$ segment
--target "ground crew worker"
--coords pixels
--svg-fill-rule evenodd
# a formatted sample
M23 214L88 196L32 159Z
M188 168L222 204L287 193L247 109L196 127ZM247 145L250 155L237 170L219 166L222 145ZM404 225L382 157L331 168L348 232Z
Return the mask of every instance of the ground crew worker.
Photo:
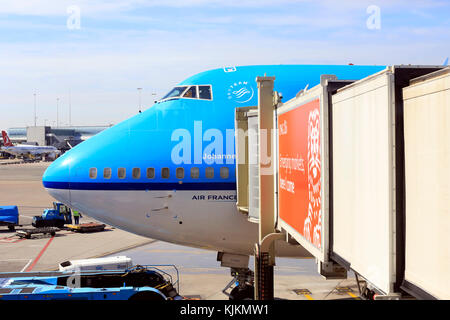
M82 219L82 217L81 213L75 210L73 210L73 216L75 221L75 225L78 225L79 223L80 216Z

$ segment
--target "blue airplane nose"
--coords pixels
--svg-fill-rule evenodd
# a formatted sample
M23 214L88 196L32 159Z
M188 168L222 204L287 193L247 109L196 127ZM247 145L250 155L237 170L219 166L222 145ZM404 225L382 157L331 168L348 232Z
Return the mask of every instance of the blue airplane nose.
M129 150L127 145L121 146L124 137L127 137L128 131L128 126L125 120L123 124L119 124L109 129L105 130L93 137L79 144L54 161L47 169L43 175L42 179L43 185L49 194L59 201L64 203L72 207L77 207L78 202L72 197L75 191L85 190L96 190L98 186L110 182L114 179L109 180L103 179L103 166L114 167L117 150L123 150L126 155ZM127 164L128 159L123 156L118 160L121 167ZM92 168L96 170L96 174L94 178L89 174Z
M54 161L46 170L42 178L43 185L52 197L61 202L65 204L70 206L70 169L71 157L66 154Z

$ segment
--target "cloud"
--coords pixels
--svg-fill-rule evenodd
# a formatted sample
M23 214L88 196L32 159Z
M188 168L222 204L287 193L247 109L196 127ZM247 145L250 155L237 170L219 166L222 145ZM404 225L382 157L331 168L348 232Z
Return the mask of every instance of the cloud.
M78 6L82 9L84 14L90 15L128 12L133 10L145 8L198 8L202 9L207 8L272 8L281 9L296 6L305 6L325 9L337 11L366 8L370 5L374 4L384 8L392 8L397 7L401 8L412 7L420 9L442 7L449 6L448 2L443 0L435 0L431 1L421 0L350 0L337 2L334 0L323 0L319 1L309 0L229 0L225 1L221 0L121 0L115 1L103 0L3 0L0 3L0 14L30 15L43 16L66 15L68 7L74 5ZM301 18L301 12L298 17Z
M83 13L88 14L94 14L125 11L134 7L140 1L117 1L95 0L91 1L87 0L60 0L56 1L52 0L2 0L0 3L0 14L26 15L35 16L60 16L67 15L67 8L74 5L83 9Z
M39 16L65 15L68 7L75 5L80 7L84 13L89 15L98 14L102 14L125 12L139 8L161 7L170 8L211 7L246 7L250 8L296 4L309 1L309 0L232 0L225 1L213 0L123 0L119 1L99 0L60 0L56 1L52 0L2 0L0 3L0 14L32 15Z
M1 0L0 5L0 67L2 74L0 81L1 109L0 128L32 124L33 91L38 89L38 123L55 118L56 98L60 97L62 119L66 110L69 88L72 94L73 114L72 119L75 124L117 123L137 111L137 87L143 87L142 100L145 106L152 103L152 91L162 95L174 85L191 75L208 69L230 65L269 64L391 64L440 64L450 52L447 18L429 20L442 14L443 1L376 1L381 6L382 28L375 31L366 29L367 6L375 1L301 1L274 0L244 1L168 0L164 1L48 0ZM82 17L81 29L74 31L66 29L67 6L80 5Z

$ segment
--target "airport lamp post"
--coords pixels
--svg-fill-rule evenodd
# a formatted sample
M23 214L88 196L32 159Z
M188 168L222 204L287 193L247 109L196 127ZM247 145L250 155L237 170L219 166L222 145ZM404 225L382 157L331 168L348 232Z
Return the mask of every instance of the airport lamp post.
M71 126L71 91L69 88L69 126Z
M143 88L137 88L138 92L139 100L139 113L141 113L141 92Z
M57 114L56 119L56 127L59 127L59 98L55 99L57 100L56 110Z
M36 92L33 94L34 98L34 125L36 128L37 123L36 125L37 120L36 113Z

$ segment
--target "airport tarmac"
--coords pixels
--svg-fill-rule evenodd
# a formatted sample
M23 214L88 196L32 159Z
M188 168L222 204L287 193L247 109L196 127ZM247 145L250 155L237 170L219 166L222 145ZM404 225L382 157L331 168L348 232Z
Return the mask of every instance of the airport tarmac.
M0 272L57 270L60 262L72 259L80 259L98 257L151 242L153 240L107 226L104 232L80 234L69 231L59 231L54 238L38 234L31 239L20 239L14 232L10 232L7 227L0 227ZM19 223L23 226L15 228L19 230L23 228L31 228L32 217L41 214L45 208L51 208L54 200L45 190L42 185L41 178L45 170L49 166L49 162L28 163L4 165L0 165L0 205L17 205L19 209ZM84 215L80 222L97 222L93 219ZM3 164L7 160L0 160Z
M224 300L229 299L221 291L231 279L229 268L222 268L216 260L217 252L175 245L142 237L108 226L104 232L82 234L69 231L59 231L55 237L41 236L30 239L21 239L5 227L0 227L0 272L47 271L57 270L59 263L67 260L82 259L115 255L125 255L133 259L134 264L161 265L173 264L178 268L180 279L180 294L187 296L207 300ZM280 299L301 300L344 299L357 299L358 291L353 276L346 280L325 280L317 273L315 261L311 259L295 259L277 258L277 265L274 269L275 287L275 298ZM19 164L0 165L0 205L17 205L19 209L19 223L25 228L30 228L33 215L40 215L45 208L51 207L54 200L42 187L41 176L50 163L44 162ZM96 221L84 215L82 222ZM1 164L8 160L0 160ZM252 258L249 266L253 266Z
M217 253L212 251L176 245L158 241L149 244L120 252L113 255L124 255L131 258L134 264L149 265L175 265L179 271L180 283L179 293L184 296L204 300L225 300L229 298L221 291L232 278L229 268L220 267L220 262L216 261ZM317 266L314 259L301 259L277 258L274 270L274 299L301 300L317 300L358 299L358 290L353 275L349 275L347 280L326 280L317 273ZM176 273L172 272L170 268L163 268L163 270L170 273L175 279ZM253 270L254 261L251 257L249 265Z

